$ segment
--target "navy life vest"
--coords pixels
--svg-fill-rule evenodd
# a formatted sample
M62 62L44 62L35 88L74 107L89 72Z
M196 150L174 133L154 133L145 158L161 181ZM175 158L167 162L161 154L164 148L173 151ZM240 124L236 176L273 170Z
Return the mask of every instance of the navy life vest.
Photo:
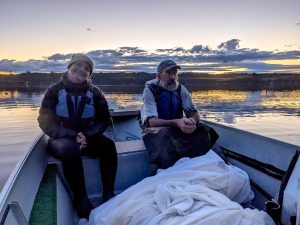
M180 83L177 89L173 91L169 91L159 86L154 84L150 84L148 87L152 93L155 99L157 107L158 117L158 118L168 120L175 119L179 119L183 117L183 111L181 97L181 87Z

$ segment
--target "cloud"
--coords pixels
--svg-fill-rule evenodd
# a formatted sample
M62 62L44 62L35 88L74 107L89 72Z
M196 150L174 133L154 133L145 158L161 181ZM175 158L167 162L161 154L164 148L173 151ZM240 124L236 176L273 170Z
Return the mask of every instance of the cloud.
M57 53L59 54L55 54L48 57L44 57L51 61L55 61L68 60L72 58L70 57L74 54L67 54L63 55L65 54L61 54Z
M297 25L295 26L300 26L300 22L295 24Z
M120 53L124 54L128 54L132 55L135 54L143 54L148 52L137 47L120 47L119 50Z
M181 47L174 47L176 48L161 49L157 49L155 50L158 54L163 55L172 55L177 54L175 55L182 54L186 54L187 52L187 50Z
M197 54L202 53L208 53L212 50L208 47L210 46L196 45L195 46L194 45L190 51L192 53L197 53L195 54L199 53Z
M236 50L239 46L239 44L240 40L236 39L231 39L231 40L221 43L218 47L218 49L225 50L225 51L229 51Z
M271 64L260 62L252 62L251 61L247 62L233 63L232 66L247 68L247 72L252 73L261 73L259 72L269 73L281 71L283 72L286 71L286 72L291 71L297 70L300 71L300 65L287 65L275 64Z
M200 44L195 45L191 48L176 47L172 48L147 50L137 47L129 47L125 46L116 49L94 50L85 53L92 58L95 64L95 72L108 71L140 71L154 73L159 62L166 59L172 59L182 66L182 71L194 71L229 72L241 69L248 72L269 72L276 71L289 72L300 71L299 66L290 66L278 64L268 64L266 60L277 60L300 59L300 50L282 51L265 51L257 49L245 48L240 48L240 40L236 39L233 39L220 43L215 50L209 46ZM74 53L63 54L59 53L44 57L40 60L36 60L18 61L10 59L4 59L0 60L0 71L10 71L20 73L29 70L32 72L62 72L66 71L67 62Z

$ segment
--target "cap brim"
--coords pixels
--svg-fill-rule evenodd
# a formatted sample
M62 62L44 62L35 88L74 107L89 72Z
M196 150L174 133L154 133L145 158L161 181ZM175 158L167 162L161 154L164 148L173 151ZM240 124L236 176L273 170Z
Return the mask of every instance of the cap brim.
M181 67L177 65L171 65L167 67L162 71L165 72L169 70L174 68L181 69Z

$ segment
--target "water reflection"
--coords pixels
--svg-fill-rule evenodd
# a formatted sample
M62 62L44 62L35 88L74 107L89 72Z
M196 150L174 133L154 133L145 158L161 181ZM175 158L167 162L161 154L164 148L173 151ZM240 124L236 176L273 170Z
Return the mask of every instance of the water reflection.
M192 92L191 94L195 104L202 117L209 119L213 119L219 122L223 122L227 124L235 124L238 117L256 117L261 115L259 114L274 113L276 114L272 116L277 118L283 115L293 115L300 116L300 90L294 91L254 91L252 92L236 91L212 90L204 92L202 91Z
M235 102L243 102L247 97L247 92L243 91L237 91L217 90L208 90L206 91L195 91L190 93L195 104L195 105L202 104L214 102L224 103Z
M19 93L18 91L0 91L0 99L2 100L4 99L17 98Z
M228 124L235 125L237 117L246 117L244 118L263 116L260 114L273 113L271 116L277 118L283 115L289 115L300 116L300 90L288 91L255 91L251 92L241 91L211 90L206 91L200 91L190 92L195 105L199 111L202 118L211 119ZM0 91L0 108L2 113L9 114L10 111L2 111L5 109L17 109L22 116L25 112L24 109L29 109L35 111L37 111L43 96L43 93L31 92L19 92L15 91L11 92L7 91ZM142 104L142 94L115 93L104 93L111 109L123 108L139 108ZM8 119L2 122L15 121L13 112ZM32 121L24 121L24 125L31 122ZM37 112L34 111L33 116L37 116ZM1 117L5 118L6 116Z
M110 107L110 108L114 109L121 108L140 108L142 104L142 96L141 94L137 94L119 93L108 93L105 95Z
M300 108L300 92L295 90L293 91L286 91L278 92L272 91L274 92L269 92L266 94L266 98L261 102L261 106L274 109L285 111L286 110L293 110L292 113L297 113L299 116Z

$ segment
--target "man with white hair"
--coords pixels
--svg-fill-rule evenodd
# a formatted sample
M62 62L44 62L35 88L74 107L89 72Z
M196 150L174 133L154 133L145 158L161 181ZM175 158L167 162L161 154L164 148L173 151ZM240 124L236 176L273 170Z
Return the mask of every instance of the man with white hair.
M150 162L154 164L159 168L166 168L173 165L180 157L193 157L205 154L214 144L217 140L218 136L214 130L206 125L199 122L199 114L193 104L191 96L185 87L178 82L178 69L182 68L171 60L165 60L158 64L156 78L147 82L143 94L143 105L141 109L141 124L144 129L144 134L143 138L150 157Z

